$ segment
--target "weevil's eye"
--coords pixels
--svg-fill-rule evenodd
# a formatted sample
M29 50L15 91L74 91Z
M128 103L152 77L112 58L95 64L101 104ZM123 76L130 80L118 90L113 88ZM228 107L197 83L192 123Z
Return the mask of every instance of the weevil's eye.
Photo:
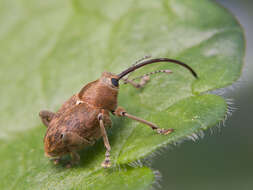
M119 86L118 79L114 78L111 78L111 81L114 86L118 87Z

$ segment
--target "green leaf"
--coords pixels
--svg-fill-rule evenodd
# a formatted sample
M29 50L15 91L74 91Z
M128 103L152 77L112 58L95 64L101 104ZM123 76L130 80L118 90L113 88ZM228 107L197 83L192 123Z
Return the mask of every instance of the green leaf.
M211 90L225 87L231 84L239 78L242 67L244 52L244 36L240 26L230 13L213 2L206 0L164 0L126 1L108 0L104 1L96 0L45 0L41 1L27 0L0 0L0 116L0 156L0 166L4 172L0 173L0 189L107 189L145 189L155 182L155 174L148 168L131 168L126 165L136 163L147 156L155 153L158 148L177 143L187 138L196 139L201 132L223 120L228 109L225 100L218 96L207 94ZM57 110L61 104L73 94L79 91L82 86L100 77L101 73L106 70L117 73L130 66L135 60L149 54L158 57L168 57L180 60L190 65L199 74L199 79L195 80L188 71L176 65L165 63L148 66L135 72L132 76L136 76L159 69L171 69L174 74L163 74L152 76L150 81L142 90L137 90L130 86L121 84L119 99L119 105L124 107L130 113L153 122L164 128L174 128L176 132L167 136L158 135L144 125L129 120L125 118L113 118L113 128L108 131L112 152L113 169L103 170L100 165L104 158L105 151L102 140L81 152L81 162L79 167L68 170L61 166L57 167L52 165L43 155L43 136L46 130L41 124L38 113L41 109Z
M0 177L0 189L55 189L67 190L72 189L106 189L117 189L119 186L122 190L131 189L143 190L148 188L152 184L156 177L154 172L150 169L145 167L141 168L137 168L123 167L119 170L114 168L106 170L100 167L96 167L97 163L97 154L98 148L103 153L103 147L102 143L98 143L95 147L85 151L82 155L83 159L81 165L71 169L67 169L61 166L55 167L47 158L43 157L42 134L44 131L41 126L19 136L7 143L0 141L0 156L1 169L2 171ZM103 160L103 154L99 156Z

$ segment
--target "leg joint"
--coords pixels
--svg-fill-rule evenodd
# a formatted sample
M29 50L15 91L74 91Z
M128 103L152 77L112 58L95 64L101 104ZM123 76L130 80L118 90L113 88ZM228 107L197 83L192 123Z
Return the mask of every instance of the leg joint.
M98 117L99 122L101 120L103 120L103 114L101 113L99 113L97 119Z
M127 113L123 108L119 107L114 111L114 114L117 116L125 116L126 112Z

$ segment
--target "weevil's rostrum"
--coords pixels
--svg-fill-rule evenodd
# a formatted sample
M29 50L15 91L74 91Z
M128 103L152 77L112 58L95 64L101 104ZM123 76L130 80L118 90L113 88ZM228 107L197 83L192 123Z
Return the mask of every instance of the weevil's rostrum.
M123 80L125 84L130 84L137 88L141 88L148 82L150 74L162 72L169 73L168 70L162 70L150 73L142 76L139 83L134 82L134 81L124 77L137 69L149 64L163 62L169 62L181 65L186 68L197 78L196 72L186 64L176 60L165 58L154 59L142 60L131 67L116 75L105 71L98 80L91 82L84 86L78 93L74 95L62 105L60 109L55 113L48 111L41 111L39 115L47 129L44 139L44 145L45 155L53 159L55 164L59 163L61 157L67 154L70 154L72 158L71 162L66 166L69 167L79 162L80 158L77 152L87 146L93 145L99 138L103 137L104 144L106 148L105 159L101 166L106 168L111 166L110 155L111 148L109 142L106 131L107 128L111 126L110 111L114 116L125 117L144 123L159 134L166 135L174 131L171 129L166 129L160 128L155 124L130 114L120 107L118 108L117 99L119 88L119 81Z

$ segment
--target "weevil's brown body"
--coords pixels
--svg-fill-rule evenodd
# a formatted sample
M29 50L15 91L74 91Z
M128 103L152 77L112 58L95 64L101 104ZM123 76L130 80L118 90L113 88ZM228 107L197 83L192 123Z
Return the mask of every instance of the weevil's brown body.
M40 114L42 121L48 128L44 138L44 143L45 155L54 159L56 164L64 154L70 154L72 158L71 164L78 162L80 158L77 151L89 145L93 145L100 137L103 137L104 144L106 148L105 159L102 165L104 168L110 167L110 152L111 148L107 137L106 130L111 125L110 112L117 116L123 116L138 121L147 125L159 134L163 134L167 135L173 131L173 129L163 129L150 122L127 113L123 108L117 107L117 99L119 87L119 80L123 79L125 83L128 83L137 88L144 86L148 80L147 75L161 72L168 73L172 73L167 70L162 70L150 73L143 76L139 84L136 83L131 80L125 79L123 77L137 69L149 64L160 62L172 62L180 65L186 68L197 78L197 75L191 67L179 61L166 58L159 58L140 62L139 64L136 64L124 71L118 75L114 75L108 72L103 73L100 79L90 83L83 87L80 92L72 96L69 100L65 102L59 110L55 113L48 111L41 111Z
M87 145L94 144L95 141L101 137L101 133L99 125L99 122L97 118L98 115L101 111L101 109L93 107L85 103L81 103L83 104L76 105L71 108L64 111L60 110L59 111L50 123L48 128L44 139L45 149L45 153L49 156L58 156L63 155L67 153L74 149L78 150L82 148ZM87 140L87 143L75 145L67 144L63 144L60 137L65 133L74 133L79 136ZM109 115L109 112L106 112L106 120L105 124L107 128L111 123ZM68 105L69 101L77 100L76 95L69 100L64 104Z
M111 126L111 121L110 116L108 110L113 111L117 108L117 99L118 89L106 83L106 77L118 77L112 75L108 73L104 73L101 79L95 81L88 84L77 94L72 96L69 100L65 102L59 110L50 121L46 134L44 138L44 142L45 154L50 157L58 157L83 148L88 145L91 145L102 136L99 124L98 115L103 112L104 120L106 128L107 127ZM79 144L75 142L65 143L62 140L62 134L67 134L69 133L74 134L84 139L84 143Z

